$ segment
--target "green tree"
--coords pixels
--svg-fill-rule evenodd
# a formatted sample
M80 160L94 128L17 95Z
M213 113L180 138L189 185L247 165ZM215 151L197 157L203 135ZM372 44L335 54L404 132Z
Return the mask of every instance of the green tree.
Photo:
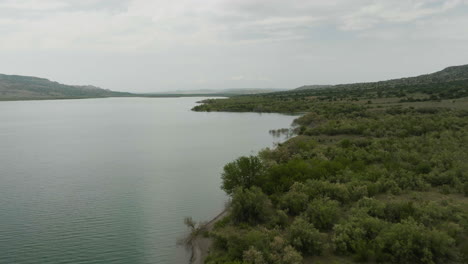
M332 200L328 198L317 198L312 201L309 205L305 213L308 218L318 229L323 230L330 230L338 219L340 214L340 209L339 202Z
M304 212L307 207L308 202L309 198L307 194L303 192L304 186L302 183L295 182L291 187L290 191L285 194L281 197L279 202L281 207L287 210L288 213L292 215L297 215L303 212Z
M336 252L342 254L354 254L357 260L364 261L374 257L377 245L375 242L375 238L380 234L381 230L388 226L388 223L376 218L363 214L359 214L348 219L342 223L335 225L334 230L334 235L333 240Z
M247 157L243 156L232 162L224 166L224 170L222 174L222 188L227 194L231 195L237 187L248 188L252 187L258 182L261 175L263 171L263 166L261 161L258 157L254 156Z
M396 263L446 263L454 257L454 252L455 240L453 239L444 232L429 229L411 219L393 225L389 228L384 230L376 239L376 243L381 247L379 251L381 252L379 258L382 260L389 261Z
M323 248L323 244L325 237L315 228L313 224L309 222L305 219L301 217L297 217L294 221L289 228L287 232L288 239L293 247L302 252L307 254L316 255L321 255Z
M256 249L255 247L251 246L249 249L243 252L243 259L244 263L249 264L266 264L266 263L263 256L261 252Z
M273 212L272 204L267 195L262 192L260 188L254 186L249 189L244 189L239 187L234 191L231 206L232 210L231 215L234 222L238 223L242 223L257 224L264 223L271 219Z
M287 242L282 236L275 236L270 244L269 252L268 257L268 263L277 264L301 264L303 259L301 254L289 244Z
M276 263L278 264L299 264L303 263L303 259L300 253L295 250L292 246L288 246L284 248L284 251L282 256L282 260L279 262Z

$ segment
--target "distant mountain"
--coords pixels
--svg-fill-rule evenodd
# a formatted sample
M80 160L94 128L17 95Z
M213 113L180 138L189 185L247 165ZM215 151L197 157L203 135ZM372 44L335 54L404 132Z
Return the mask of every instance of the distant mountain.
M135 94L131 93L117 92L89 85L79 86L81 85L67 85L52 81L43 78L24 76L0 74L0 101L13 100L29 100L52 99L69 99L90 98L113 97L176 97L199 96L228 96L277 92L282 90L276 89L235 89L213 90L191 90L155 93Z
M262 88L240 88L236 89L228 89L222 90L219 92L236 95L257 94L268 93L275 92L284 91L284 89Z
M364 83L344 84L334 86L341 88L353 88L358 87L362 88L371 87L371 88L378 87L380 88L402 86L431 84L451 82L454 81L468 80L468 65L463 65L459 66L453 66L449 67L437 72L429 74L419 75L421 76L394 79L384 81Z
M13 75L8 75L0 74L0 100L23 100L46 99L62 99L85 98L113 97L128 96L133 96L133 94L128 93L116 92L88 85L89 86L68 85L62 84L48 80L48 79L34 77Z
M234 88L230 89L223 89L219 90L211 89L189 90L179 90L167 92L154 93L151 95L168 95L166 94L175 95L230 95L240 95L255 94L270 93L275 92L284 91L284 89L262 88Z
M117 92L89 85L85 86L60 84L43 78L13 75L8 75L0 74L0 100L26 100L49 99L68 99L89 98L112 97L174 97L197 96L228 96L262 94L284 94L292 93L296 94L311 93L318 95L331 89L336 91L343 90L349 91L364 90L386 91L395 90L409 92L419 90L430 91L434 85L443 84L452 88L446 88L448 93L455 86L460 96L466 93L466 90L460 89L460 85L465 87L465 83L468 83L468 65L462 65L449 67L434 73L422 75L415 77L402 78L376 82L330 85L307 85L288 91L277 89L264 88L211 90L192 90L156 93L136 94L121 92ZM439 90L444 87L438 87Z
M468 80L468 65L463 65L459 66L452 66L431 74L426 74L414 77L401 78L375 82L355 83L350 84L328 85L309 85L298 87L292 91L298 91L315 89L338 88L347 89L364 88L362 89L371 88L383 88L390 87L420 85L440 83L445 83L455 81Z

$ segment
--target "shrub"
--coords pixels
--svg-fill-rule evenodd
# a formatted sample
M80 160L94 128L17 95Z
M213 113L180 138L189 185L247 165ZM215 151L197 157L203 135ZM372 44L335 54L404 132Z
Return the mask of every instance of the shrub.
M287 209L290 214L293 215L297 215L303 212L304 212L307 207L308 201L309 196L302 191L303 187L303 184L299 183L295 183L291 188L289 192L288 192L282 196L279 203L280 203L281 208L286 209Z
M309 205L305 213L307 217L318 229L323 230L330 230L334 224L337 220L340 214L340 207L338 202L334 200L330 200L329 198L319 198L313 200Z
M305 191L312 199L316 198L327 197L331 199L336 200L342 203L346 203L350 202L350 195L347 186L344 184L337 183L333 183L326 181L312 180L308 180L305 185Z
M266 264L263 255L260 251L256 250L255 247L251 246L249 249L243 252L243 257L244 263L249 264Z
M443 232L435 230L430 230L410 219L397 224L392 225L381 233L376 239L376 244L380 246L378 259L385 261L390 261L394 263L445 263L449 260L453 259L454 255L453 248L455 245L455 240Z
M334 229L335 233L333 239L336 252L342 254L354 254L358 260L364 261L375 256L376 246L374 240L379 234L388 224L381 220L364 214L355 216L352 217L342 224L335 225Z
M271 240L274 235L271 231L263 228L254 230L254 229L241 230L228 227L212 232L212 236L214 239L214 246L218 249L225 250L224 261L230 260L228 261L242 260L244 256L244 252L252 248L262 253L262 255L269 251L269 245Z
M287 231L288 239L293 247L302 252L308 254L315 255L319 255L322 253L324 241L324 235L317 230L312 223L310 223L305 219L301 217L297 217L291 225Z
M302 258L301 254L294 249L291 245L287 244L285 240L280 236L276 236L273 240L270 245L270 252L268 255L268 263L279 264L297 264L302 263Z
M231 205L232 211L231 213L232 219L235 223L246 223L254 225L267 222L271 217L273 213L272 208L271 202L267 196L257 187L253 187L249 189L238 188L234 191Z

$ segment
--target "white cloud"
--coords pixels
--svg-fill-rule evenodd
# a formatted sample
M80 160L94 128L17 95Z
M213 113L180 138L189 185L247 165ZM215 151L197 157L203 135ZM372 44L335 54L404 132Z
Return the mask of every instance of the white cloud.
M166 87L185 88L198 85L203 88L236 86L240 84L251 87L255 86L286 87L310 83L335 83L361 80L356 62L371 64L377 56L385 57L395 65L414 56L414 60L424 61L427 57L422 51L432 52L436 48L458 51L458 56L446 54L432 62L438 65L450 60L463 61L466 48L459 43L467 40L468 16L468 0L275 0L44 0L0 0L0 72L21 73L21 69L31 69L28 74L53 78L58 70L64 72L62 81L67 82L69 69L58 69L55 65L65 64L76 68L75 78L69 83L80 83L82 76L97 76L95 80L83 80L84 83L100 84L100 76L109 76L102 86L109 88L126 86L124 80L111 80L117 70L124 76L127 71L138 75L142 86L150 86L154 83ZM30 62L31 58L37 58L39 53L56 56L53 63L46 59ZM335 80L337 66L343 69L343 79ZM361 66L370 72L377 71L379 67ZM408 53L390 53L394 48ZM86 72L81 71L93 63L93 68Z
M62 1L50 0L3 0L1 1L0 2L0 9L14 9L18 10L41 11L46 11L55 10L66 7L67 5L66 3Z
M308 38L312 35L315 28L322 27L334 28L346 31L363 31L382 26L413 23L421 19L448 12L467 3L460 0L402 0L398 1L382 0L371 1L365 0L348 1L340 0L318 1L240 0L221 1L211 0L198 1L188 0L169 1L165 0L152 1L144 0L115 0L106 2L102 0L72 1L40 0L0 0L0 9L9 9L10 16L5 15L0 21L2 32L0 48L13 50L39 48L43 49L124 50L145 50L149 51L179 43L201 44L206 43L231 43L249 41L284 41ZM114 10L115 6L122 6Z
M238 81L245 80L246 78L246 77L242 75L237 75L239 76L233 76L230 78L229 79L229 80Z
M365 30L379 25L407 23L434 15L443 13L453 9L464 4L461 0L410 0L390 1L380 0L378 1L374 1L363 6L357 11L345 16L342 23L341 29L346 30Z

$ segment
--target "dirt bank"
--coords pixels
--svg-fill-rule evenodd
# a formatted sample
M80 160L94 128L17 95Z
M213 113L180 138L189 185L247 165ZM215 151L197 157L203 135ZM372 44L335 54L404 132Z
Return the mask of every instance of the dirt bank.
M208 254L212 244L212 239L203 236L201 231L192 241L191 246L192 250L192 254L190 262L192 264L203 264ZM225 210L207 223L201 228L204 230L211 231L216 223L217 222L227 215L227 210Z

